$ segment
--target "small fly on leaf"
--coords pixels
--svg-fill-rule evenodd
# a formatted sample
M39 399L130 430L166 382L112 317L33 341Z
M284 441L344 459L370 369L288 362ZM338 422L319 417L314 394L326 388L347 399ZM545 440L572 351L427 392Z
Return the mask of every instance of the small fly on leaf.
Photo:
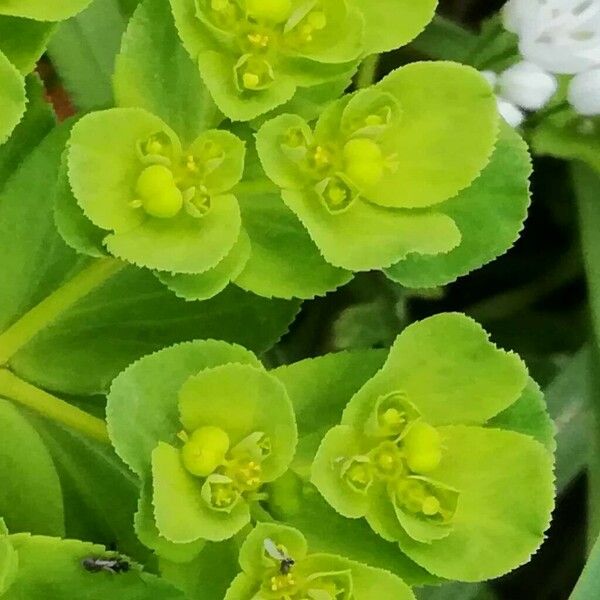
M111 557L107 556L101 557L90 556L85 558L80 562L85 570L92 573L103 572L109 572L113 574L126 573L131 569L131 565L129 561L121 557Z
M264 541L264 548L266 552L271 558L280 561L280 573L283 575L287 575L291 570L295 563L294 559L293 559L280 549L272 539L266 538Z

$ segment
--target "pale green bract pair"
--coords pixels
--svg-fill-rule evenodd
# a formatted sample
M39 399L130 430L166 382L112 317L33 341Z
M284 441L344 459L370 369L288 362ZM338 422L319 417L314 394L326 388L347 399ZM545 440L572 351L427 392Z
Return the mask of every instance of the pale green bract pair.
M57 196L56 224L65 241L78 251L94 256L110 255L151 271L177 295L191 301L212 298L231 283L265 297L310 299L345 284L359 271L384 270L388 277L409 287L441 286L495 258L516 241L529 204L528 177L532 169L526 147L516 133L500 126L494 96L486 80L472 68L449 62L413 63L395 71L374 86L334 100L341 90L327 83L324 94L307 81L296 94L314 94L310 103L296 98L280 107L258 104L254 101L291 78L285 69L297 63L316 73L329 72L337 53L326 45L340 38L327 29L340 19L351 19L356 35L356 58L410 39L425 25L432 8L406 6L403 28L372 34L378 11L371 3L287 2L173 1L173 16L166 2L144 0L131 19L115 69L114 86L117 108L86 115L73 126ZM269 40L263 52L281 68L269 89L226 92L239 102L260 106L261 122L229 125L222 113L229 115L206 75L209 69L190 46L188 37L196 34L215 43L208 64L217 65L216 53L233 56L240 50L229 29L239 35L263 35L278 40L272 49ZM325 20L326 37L316 30L308 46L298 45L298 34L318 19ZM171 80L186 93L179 99L167 85ZM173 57L174 70L160 58L163 50ZM180 46L179 33L189 54Z
M482 328L463 314L442 314L411 325L398 337L381 369L369 378L352 363L372 359L366 354L339 353L267 371L251 352L224 342L200 341L170 347L136 362L114 380L107 404L108 431L118 454L142 480L142 493L135 525L140 540L165 560L179 564L202 558L206 542L221 542L247 535L250 524L260 524L246 539L239 559L244 573L237 578L225 598L338 598L338 594L310 596L308 589L338 585L343 598L362 598L359 582L369 579L372 592L380 586L403 586L382 570L397 562L393 572L414 584L435 577L475 582L499 576L525 562L543 541L553 506L553 429L539 391L518 356L495 348ZM331 390L331 372L347 372L348 393ZM274 540L280 551L270 555L261 545L265 539ZM316 490L332 508L314 509ZM299 563L296 568L277 570L286 556ZM280 526L298 527L309 539L310 555L306 557L306 542L300 533ZM355 530L357 519L366 518L370 529ZM357 540L370 549L367 560L357 548ZM276 518L280 525L260 525ZM355 564L364 561L374 570Z
M421 0L417 2L382 0L375 2L362 0L170 0L177 26L186 49L199 67L203 79L220 110L233 121L248 121L287 103L291 106L310 97L311 88L320 87L320 93L327 93L327 87L342 91L347 86L361 59L371 54L395 49L412 40L432 18L437 4L436 0Z

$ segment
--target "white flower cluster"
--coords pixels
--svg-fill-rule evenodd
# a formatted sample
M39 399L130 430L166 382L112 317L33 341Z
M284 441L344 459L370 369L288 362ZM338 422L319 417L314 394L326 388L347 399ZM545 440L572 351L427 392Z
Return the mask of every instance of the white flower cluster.
M572 75L568 91L569 102L579 114L589 116L600 115L600 0L509 0L504 8L504 23L506 28L519 37L519 49L524 61L512 67L500 75L485 73L497 91L500 111L511 125L518 126L524 118L524 110L540 110L556 92L557 84L556 75Z

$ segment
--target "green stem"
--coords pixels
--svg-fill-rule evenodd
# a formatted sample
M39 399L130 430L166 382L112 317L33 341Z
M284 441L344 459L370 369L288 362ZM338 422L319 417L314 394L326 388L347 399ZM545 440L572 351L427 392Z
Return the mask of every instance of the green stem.
M572 173L578 208L581 243L588 289L588 299L592 322L595 344L592 351L592 363L589 374L592 393L590 394L591 404L590 409L592 416L590 423L592 434L590 449L590 460L588 472L590 485L589 517L588 530L589 539L594 539L600 531L600 377L598 373L600 362L600 238L598 234L600 227L600 174L583 163L573 163Z
M104 443L110 443L105 422L42 390L22 380L7 369L1 368L0 373L0 396L19 403L51 420L66 426Z
M357 76L356 85L358 89L362 89L368 87L374 83L377 75L377 71L379 64L379 55L375 54L365 58L360 67Z
M125 267L125 263L112 258L107 258L94 261L28 312L10 327L0 335L0 366L4 365L25 345L37 334L78 301Z

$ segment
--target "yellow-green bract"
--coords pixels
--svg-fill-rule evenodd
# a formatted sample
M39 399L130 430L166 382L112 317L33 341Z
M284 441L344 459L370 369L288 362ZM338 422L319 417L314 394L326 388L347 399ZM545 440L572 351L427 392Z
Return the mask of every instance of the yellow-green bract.
M375 598L392 598L396 600L414 600L415 596L407 585L399 578L386 571L358 563L336 555L320 553L309 553L307 542L301 532L296 529L273 523L260 523L246 538L240 550L240 564L242 571L232 583L224 600L251 600L259 597L280 600L292 597L305 598L350 600L371 600ZM293 564L283 568L276 552L292 559Z
M218 541L229 539L249 523L252 506L264 499L263 485L281 476L287 469L294 455L297 437L294 413L285 388L276 378L266 372L258 360L250 351L223 342L203 341L172 347L138 361L115 380L111 389L108 412L111 438L119 454L142 479L144 486L136 528L142 541L169 557L180 558L197 554L205 540ZM138 425L139 432L128 432L124 419L133 401L149 411Z
M348 82L363 56L399 47L408 42L418 34L432 18L437 2L433 0L414 2L384 0L376 3L366 0L319 0L315 1L293 0L170 0L181 38L190 55L198 64L203 78L220 110L233 120L250 120L302 95L310 96L311 88L330 83L336 90L339 80Z
M282 189L283 202L297 215L329 264L354 271L384 269L391 278L401 281L413 279L411 260L422 257L430 259L422 286L444 284L506 250L514 242L525 218L528 196L529 156L516 135L503 129L498 139L498 117L493 94L487 82L473 69L449 62L413 63L394 72L377 85L333 103L312 127L297 115L284 114L266 122L257 134L257 150L267 176ZM485 248L478 241L480 226L495 230ZM515 167L509 176L499 167L508 161ZM506 226L495 227L500 217ZM477 220L477 228L465 215ZM499 192L488 198L492 188Z
M57 2L50 2L46 0L0 0L0 15L5 15L28 18L39 21L59 21L64 20L75 15L84 9L92 0L61 0Z
M450 579L474 581L500 576L525 562L542 542L553 505L553 450L528 435L486 425L494 417L515 403L528 389L527 369L516 355L497 349L480 326L461 314L442 314L410 326L397 338L382 369L355 394L344 411L341 423L326 434L314 460L311 479L324 497L343 517L366 518L371 528L385 540L397 542L402 551L433 574Z

